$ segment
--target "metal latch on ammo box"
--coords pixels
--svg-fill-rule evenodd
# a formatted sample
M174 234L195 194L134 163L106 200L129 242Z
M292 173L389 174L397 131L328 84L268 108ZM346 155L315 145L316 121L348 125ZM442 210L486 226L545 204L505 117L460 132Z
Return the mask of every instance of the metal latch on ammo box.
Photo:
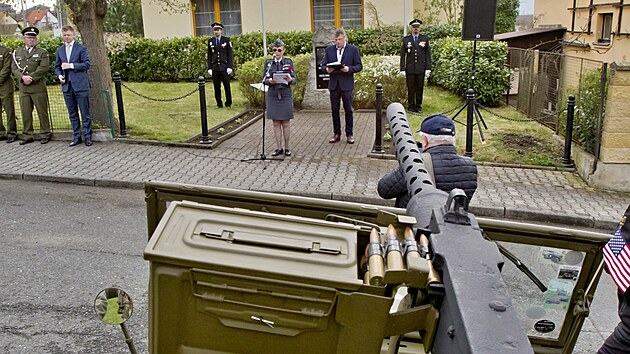
M195 233L203 237L224 241L224 242L279 249L301 252L312 253L319 253L335 255L348 253L341 245L330 242L324 242L294 239L285 237L273 236L261 234L254 234L240 231L236 232L228 230L223 230L219 233L208 230L202 228L199 232L195 231Z

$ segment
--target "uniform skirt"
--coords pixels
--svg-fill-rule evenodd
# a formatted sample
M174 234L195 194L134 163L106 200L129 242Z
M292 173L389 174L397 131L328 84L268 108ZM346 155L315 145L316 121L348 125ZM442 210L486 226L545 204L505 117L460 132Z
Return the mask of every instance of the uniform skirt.
M288 120L294 118L292 92L291 87L287 85L276 84L269 87L266 100L267 109L266 118L274 120Z

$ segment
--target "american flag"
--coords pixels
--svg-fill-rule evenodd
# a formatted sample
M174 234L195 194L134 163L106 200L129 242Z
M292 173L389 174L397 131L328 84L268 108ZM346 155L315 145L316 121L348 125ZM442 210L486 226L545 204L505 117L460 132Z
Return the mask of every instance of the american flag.
M630 245L627 244L621 232L621 226L619 226L613 236L609 241L604 248L604 259L613 280L623 294L630 286Z

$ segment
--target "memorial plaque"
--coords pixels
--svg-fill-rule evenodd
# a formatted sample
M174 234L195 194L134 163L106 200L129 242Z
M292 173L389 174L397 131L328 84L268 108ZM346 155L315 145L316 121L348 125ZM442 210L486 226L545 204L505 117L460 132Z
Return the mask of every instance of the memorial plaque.
M325 55L326 46L315 46L316 60L315 64L316 66L316 89L328 89L328 82L330 78L330 75L321 71L321 65Z

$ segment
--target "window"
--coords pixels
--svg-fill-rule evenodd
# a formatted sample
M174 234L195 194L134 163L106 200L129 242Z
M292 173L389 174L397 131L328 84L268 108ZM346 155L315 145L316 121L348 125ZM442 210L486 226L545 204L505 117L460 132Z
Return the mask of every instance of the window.
M600 14L601 25L600 38L598 38L598 42L607 44L610 43L612 30L612 26L613 14L611 13L603 13L605 14Z
M240 0L197 0L195 4L194 14L195 24L195 32L196 36L213 35L213 31L211 24L215 22L219 22L224 25L223 34L227 36L233 35L237 35L242 33L240 6Z
M312 8L312 19L313 17L312 29L315 30L323 25L331 25L335 27L354 28L363 28L363 0L311 0Z

